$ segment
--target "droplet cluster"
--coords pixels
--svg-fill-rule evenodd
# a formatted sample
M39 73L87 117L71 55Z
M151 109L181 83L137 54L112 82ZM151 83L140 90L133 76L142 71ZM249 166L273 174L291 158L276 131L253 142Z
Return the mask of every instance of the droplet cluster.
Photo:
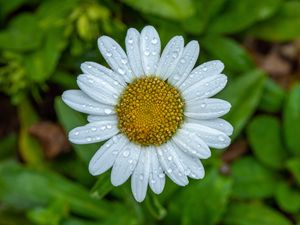
M137 79L128 85L122 94L116 107L116 113L117 111L119 129L132 141L145 146L153 145L158 146L169 140L179 127L183 120L184 102L179 91L169 84L159 78L151 76L152 77L144 77Z

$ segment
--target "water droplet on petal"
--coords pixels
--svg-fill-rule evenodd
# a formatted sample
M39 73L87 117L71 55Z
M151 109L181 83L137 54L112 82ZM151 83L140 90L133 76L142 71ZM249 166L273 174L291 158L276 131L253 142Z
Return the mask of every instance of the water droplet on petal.
M165 177L164 173L160 173L158 176L160 177L158 178L164 178Z
M221 135L219 135L218 139L223 142L224 140L225 142L225 138Z
M155 44L159 43L158 42L157 38L153 38L151 41L151 43L155 45Z
M200 108L205 108L206 107L206 103L202 103L200 106L202 107Z
M123 153L124 158L125 157L128 157L130 153L128 150L125 150Z
M120 73L122 75L126 74L125 73L125 71L123 69L119 68L118 67L118 71L117 69L118 73Z
M107 57L111 57L112 55L112 53L108 51L107 50L106 55Z
M131 38L129 38L128 41L129 44L133 44L133 39Z
M96 127L92 127L91 130L92 131L94 132L98 130L97 129Z
M140 180L143 180L144 178L145 177L141 174L139 177Z
M168 169L167 170L168 173L172 173L174 171L170 168Z
M88 142L92 141L92 138L91 137L87 137L86 139Z
M112 113L112 110L110 109L104 109L105 114L106 114L108 115Z
M147 50L145 50L144 53L144 55L149 56L150 54L151 53Z

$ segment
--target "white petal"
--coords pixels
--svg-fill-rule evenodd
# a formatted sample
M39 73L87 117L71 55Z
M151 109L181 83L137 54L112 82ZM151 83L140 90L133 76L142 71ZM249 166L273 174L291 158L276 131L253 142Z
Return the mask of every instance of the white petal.
M94 176L100 175L112 167L119 152L128 142L128 140L123 134L119 134L119 135L114 136L101 146L99 150L95 153L91 160L89 164L89 172Z
M190 177L194 179L201 179L204 177L205 173L204 167L203 166L200 160L191 156L190 156L179 150L177 150L177 153L181 161L186 173L185 174Z
M140 146L137 145L131 142L129 142L129 144L124 147L120 152L118 155L113 167L111 174L111 181L114 186L118 186L124 183L130 176L134 170L137 164L139 158L140 152Z
M117 121L100 121L98 122L90 123L84 126L79 127L75 128L69 132L69 139L72 143L79 144L87 144L100 142L106 140L110 138L119 132L118 128L117 127Z
M177 146L178 146L180 150L194 157L197 157L202 159L206 159L210 157L211 156L211 152L207 144L198 136L192 132L186 129L178 129L176 133L172 138L172 139Z
M194 99L204 98L208 98L216 94L220 91L225 87L227 82L227 78L226 76L221 74L222 75L217 75L208 77L198 82L186 89L182 92L183 97L186 101L190 101Z
M114 114L114 107L111 105L102 104L94 100L80 90L69 90L64 92L62 96L62 100L69 106L77 111L89 114L100 115L105 115Z
M114 71L124 77L124 78L126 82L130 82L134 79L134 75L128 62L128 59L126 54L119 44L111 38L107 36L101 36L98 40L98 46L100 50L101 53L107 62Z
M191 118L200 119L212 119L223 116L224 115L230 111L231 105L229 102L219 99L211 98L207 98L209 99L198 99L186 102L186 108L184 114L186 116Z
M195 68L182 84L180 86L181 90L183 90L187 88L201 80L207 77L220 74L223 70L224 69L224 65L221 61L217 60L213 60L202 64Z
M194 123L209 127L220 131L230 136L233 132L233 128L231 124L223 119L219 118L207 120L201 120L189 118L186 118L187 123Z
M128 29L125 41L126 46L126 50L129 62L133 72L137 78L141 76L144 75L144 71L143 69L141 57L140 52L140 36L139 32L135 29L133 28L129 28L131 29Z
M85 62L81 64L81 69L84 73L89 74L95 76L105 76L118 82L121 85L125 86L126 84L124 78L120 75L105 67L97 63L93 62Z
M163 170L161 166L160 165L156 151L154 147L149 147L150 149L150 168L149 183L150 187L154 193L159 194L163 191L165 183L165 175Z
M103 116L93 115L88 115L87 119L89 123L91 123L99 121L117 121L118 119L116 115L107 115Z
M147 148L143 148L141 151L137 165L132 175L131 180L131 186L134 198L139 202L142 202L145 198L147 190L149 177L150 167L150 153L151 149Z
M143 68L146 76L147 75L154 75L155 72L157 67L160 55L161 45L159 36L157 32L153 26L145 26L141 32L140 41L140 45L141 57Z
M173 72L182 54L182 53L184 46L184 40L182 36L174 36L168 43L164 49L160 58L157 69L155 73L157 75L164 80L168 79L168 78Z
M156 148L159 160L162 167L167 175L169 176L172 181L178 185L182 186L186 186L188 184L188 180L185 174L184 168L183 167L178 156L174 150L174 148L177 146L173 146L171 142L167 142L167 143L160 146Z
M199 45L197 41L190 41L186 46L183 51L182 55L174 71L168 80L171 84L177 87L179 87L191 72L198 58L200 49Z
M195 134L203 140L208 146L219 149L225 148L229 146L230 144L230 138L224 133L218 130L204 126L199 124L189 123L185 123L182 129L188 130L189 131Z
M83 75L79 75L77 78L77 83L81 90L83 91L92 98L104 104L115 105L116 105L120 90L118 90L113 87L108 83L102 79L91 75L85 75L87 74Z

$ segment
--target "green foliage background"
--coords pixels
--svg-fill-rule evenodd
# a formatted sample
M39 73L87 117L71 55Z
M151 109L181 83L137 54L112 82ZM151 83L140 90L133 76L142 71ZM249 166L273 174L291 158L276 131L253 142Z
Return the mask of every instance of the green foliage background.
M253 59L241 44L244 39L251 37L273 43L290 42L300 38L300 0L121 0L117 1L101 0L0 0L0 92L10 100L10 105L17 110L18 129L0 138L0 225L93 225L100 224L111 225L150 224L217 225L283 225L300 224L300 82L296 80L285 90L255 65ZM130 26L139 29L148 24L154 25L160 34L164 46L173 35L183 35L186 41L194 39L200 41L201 53L199 63L213 59L221 59L226 67L225 72L229 77L229 84L219 96L232 103L232 109L226 117L234 126L233 145L243 141L247 143L247 152L229 161L222 160L223 151L214 151L211 159L204 161L207 176L201 181L191 180L187 187L181 188L168 181L163 193L157 196L149 191L146 199L141 205L133 200L129 183L117 188L111 186L108 173L95 178L87 173L87 163L99 145L71 146L75 150L51 160L45 160L40 143L28 133L28 129L37 122L43 119L58 121L67 131L86 122L86 118L63 104L59 96L63 90L76 88L76 76L80 73L79 64L85 61L94 61L105 64L98 51L95 40L102 34L111 36L123 45L126 31ZM45 118L36 106L42 104L46 97L51 99L47 109L55 111L55 118Z

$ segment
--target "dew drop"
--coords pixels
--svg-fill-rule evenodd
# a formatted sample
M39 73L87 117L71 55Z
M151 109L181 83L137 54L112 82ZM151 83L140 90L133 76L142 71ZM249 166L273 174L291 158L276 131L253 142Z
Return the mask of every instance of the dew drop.
M154 184L155 182L156 184L156 180L152 179L149 181Z
M218 139L223 142L225 141L225 138L221 135L219 135Z
M86 139L88 142L92 141L92 138L91 137L87 137Z
M104 109L105 114L106 114L108 115L112 113L112 110L110 109Z
M184 58L183 58L179 61L183 64L186 62Z
M120 73L122 75L126 74L125 73L125 71L123 69L119 68L118 67L118 71L117 69L118 73Z
M151 53L147 50L145 50L144 53L144 55L149 56L150 54Z
M121 59L121 61L123 64L127 64L127 59Z
M174 171L170 168L168 169L167 170L168 173L172 173Z
M112 55L112 53L108 51L107 50L106 55L107 57L111 57Z
M143 180L144 178L145 177L141 174L139 177L140 180Z
M103 126L99 129L104 130L107 128L104 126Z
M205 108L206 107L206 103L202 103L200 106L202 107L200 108Z
M129 44L133 44L133 39L131 38L129 38L128 41Z
M169 156L168 159L170 162L172 160L172 156Z
M151 41L151 43L155 45L155 44L159 43L158 42L157 38L153 38Z
M98 130L97 129L96 127L92 127L91 130L92 131L94 132Z
M109 124L105 126L107 127L105 128L111 129L112 127L113 126Z
M164 178L166 176L162 173L161 172L158 176L160 177L158 178Z
M88 68L91 69L93 67L90 65L88 65Z
M130 153L128 150L125 150L123 153L124 158L125 157L128 157Z
M77 132L74 133L75 136L78 136L79 134L78 130Z

